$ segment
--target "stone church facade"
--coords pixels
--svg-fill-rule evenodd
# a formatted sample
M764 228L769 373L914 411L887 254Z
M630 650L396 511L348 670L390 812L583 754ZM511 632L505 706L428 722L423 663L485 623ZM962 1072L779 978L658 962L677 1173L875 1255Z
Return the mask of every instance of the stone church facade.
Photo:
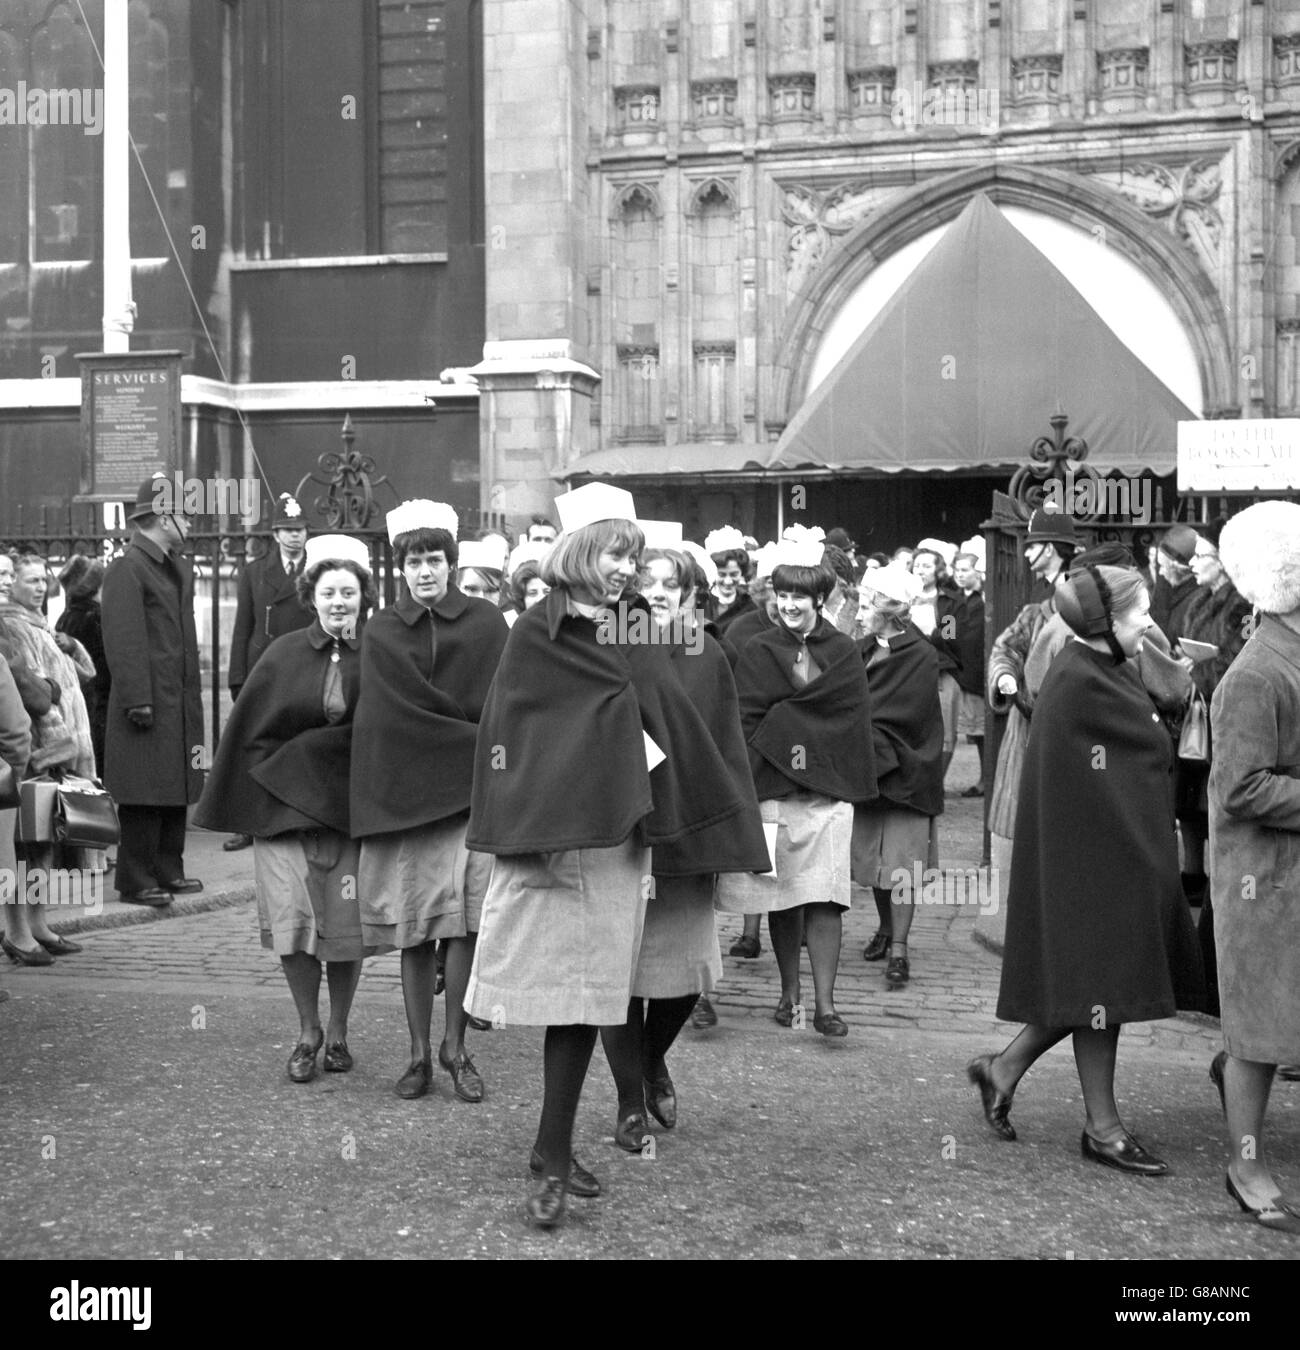
M975 192L1076 225L1151 277L1175 312L1197 356L1205 417L1300 415L1300 0L764 0L484 0L486 343L479 379L483 504L514 516L545 505L568 468L590 451L624 447L658 512L763 524L762 489L743 473L744 447L769 448L805 396L818 341L847 298L885 257L957 215ZM651 485L657 458L690 446L717 446L718 471L683 479L680 490ZM1045 428L1026 428L1025 448Z

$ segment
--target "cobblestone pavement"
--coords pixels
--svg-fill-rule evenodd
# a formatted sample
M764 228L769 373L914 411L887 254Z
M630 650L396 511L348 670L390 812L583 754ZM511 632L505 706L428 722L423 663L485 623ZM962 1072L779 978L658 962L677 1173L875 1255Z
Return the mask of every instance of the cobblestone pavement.
M8 968L0 980L14 997L0 1008L0 1257L280 1258L480 1256L841 1258L1290 1259L1300 1252L1237 1213L1223 1192L1222 1120L1204 1069L1219 1043L1215 1024L1182 1018L1124 1029L1117 1090L1128 1122L1172 1161L1174 1176L1138 1182L1079 1159L1082 1106L1069 1049L1047 1055L1016 1096L1017 1144L992 1138L963 1070L970 1056L999 1047L1009 1030L995 1019L999 959L974 941L974 905L922 905L911 933L912 983L901 991L885 990L882 964L860 959L876 919L870 893L858 892L847 920L836 1003L851 1028L844 1042L774 1026L777 974L769 946L754 962L725 956L716 1030L685 1030L670 1057L683 1119L640 1158L613 1147L615 1093L599 1050L580 1105L575 1146L607 1186L601 1201L572 1203L567 1226L551 1236L528 1231L520 1216L540 1094L540 1029L519 1028L472 1036L471 1048L489 1088L481 1106L456 1102L442 1072L427 1099L404 1103L391 1090L407 1059L397 955L367 962L348 1033L357 1068L296 1087L283 1073L297 1025L278 961L261 948L248 889L216 878L217 867L248 868L247 854L223 855L212 840L194 847L216 909L154 923L106 912L99 921L129 924L83 933L84 952L41 970ZM1272 1159L1286 1177L1300 1176L1300 1089L1279 1084L1270 1117ZM949 801L943 856L956 869L979 861L979 803ZM724 953L740 921L720 917Z

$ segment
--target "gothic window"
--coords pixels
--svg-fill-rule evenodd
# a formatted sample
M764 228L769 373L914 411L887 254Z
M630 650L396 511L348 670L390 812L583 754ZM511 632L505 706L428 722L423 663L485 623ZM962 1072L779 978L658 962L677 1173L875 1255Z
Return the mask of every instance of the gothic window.
M703 438L736 437L738 429L736 386L736 355L734 341L720 342L697 342L694 347L694 418L696 434Z

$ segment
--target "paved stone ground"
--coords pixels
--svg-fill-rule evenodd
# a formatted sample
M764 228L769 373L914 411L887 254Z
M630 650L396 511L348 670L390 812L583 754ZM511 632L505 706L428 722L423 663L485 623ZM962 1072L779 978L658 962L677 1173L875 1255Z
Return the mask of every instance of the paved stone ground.
M156 923L123 906L126 924L84 932L85 952L42 970L9 969L2 981L14 997L0 1009L0 1256L7 1258L436 1257L811 1257L1287 1260L1300 1254L1296 1241L1258 1229L1224 1196L1222 1121L1204 1070L1218 1043L1215 1023L1181 1018L1124 1030L1118 1090L1128 1123L1170 1159L1176 1174L1160 1181L1133 1180L1080 1159L1081 1099L1069 1050L1054 1050L1022 1084L1014 1115L1021 1141L1007 1145L990 1136L963 1070L971 1056L1004 1043L1011 1030L995 1019L998 958L973 941L973 906L922 906L912 932L912 984L887 992L881 965L860 960L876 919L869 894L861 891L847 920L837 1000L852 1033L840 1043L771 1022L778 986L770 949L752 963L726 957L715 1031L685 1031L670 1059L682 1106L678 1130L654 1133L654 1157L626 1156L611 1143L616 1098L599 1050L578 1115L578 1155L603 1178L607 1195L595 1202L573 1201L567 1226L548 1236L523 1226L524 1162L537 1124L541 1031L510 1028L472 1037L489 1095L477 1108L455 1101L442 1074L425 1100L403 1103L391 1091L406 1058L397 956L367 962L349 1034L357 1069L296 1087L283 1074L296 1024L277 961L260 947L247 883L215 876L251 865L196 837L190 853L216 908ZM1270 1118L1272 1157L1285 1176L1300 1175L1300 1088L1279 1083ZM978 862L979 803L951 801L944 827L945 861L958 868ZM721 919L724 952L740 924ZM94 923L120 923L111 907Z

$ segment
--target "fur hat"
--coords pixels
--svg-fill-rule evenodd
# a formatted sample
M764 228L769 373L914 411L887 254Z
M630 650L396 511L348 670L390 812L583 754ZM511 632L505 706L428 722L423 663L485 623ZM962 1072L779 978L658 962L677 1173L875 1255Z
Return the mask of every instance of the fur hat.
M1231 518L1223 528L1220 540L1220 559L1231 580L1243 597L1262 612L1287 615L1300 607L1300 504L1280 501L1268 501L1252 505Z
M1171 527L1160 540L1159 550L1175 561L1187 566L1194 555L1198 536L1197 532L1188 525L1179 523Z

